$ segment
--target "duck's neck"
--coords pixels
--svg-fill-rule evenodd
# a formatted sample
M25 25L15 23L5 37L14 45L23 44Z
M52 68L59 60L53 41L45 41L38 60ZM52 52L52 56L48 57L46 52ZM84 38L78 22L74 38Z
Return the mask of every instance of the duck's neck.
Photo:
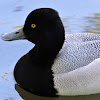
M56 57L63 45L64 41L64 36L61 38L60 36L61 40L58 39L60 38L56 39L51 38L51 41L50 38L47 42L47 39L45 42L45 40L41 42L37 45L35 45L35 46L30 52L34 61L39 63L43 63L44 61L44 63L49 61L53 61Z

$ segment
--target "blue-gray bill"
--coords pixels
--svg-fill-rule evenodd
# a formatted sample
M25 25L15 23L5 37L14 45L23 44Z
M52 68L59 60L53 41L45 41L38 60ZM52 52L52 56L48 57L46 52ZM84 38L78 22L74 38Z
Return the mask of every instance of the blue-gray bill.
M1 39L5 41L11 41L16 40L25 39L26 38L23 32L23 28L22 28L18 30L13 32L7 33L5 33L1 35Z

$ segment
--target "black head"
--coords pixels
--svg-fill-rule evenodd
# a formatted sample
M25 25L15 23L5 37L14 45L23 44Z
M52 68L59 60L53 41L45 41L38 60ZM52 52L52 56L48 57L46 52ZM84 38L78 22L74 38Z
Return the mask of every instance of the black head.
M51 43L52 46L52 41L54 45L54 42L59 42L56 44L61 43L61 45L63 41L64 43L64 28L59 16L57 11L54 10L50 8L40 8L42 9L37 9L31 12L26 19L25 24L23 30L27 39L32 42L36 44L39 44L45 42L45 44L48 40L49 45L48 43L49 47Z

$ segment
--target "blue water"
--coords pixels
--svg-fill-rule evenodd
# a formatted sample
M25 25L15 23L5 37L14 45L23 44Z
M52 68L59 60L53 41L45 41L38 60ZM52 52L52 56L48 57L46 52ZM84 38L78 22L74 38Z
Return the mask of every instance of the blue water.
M90 14L99 13L100 13L100 0L9 0L3 1L5 0L0 0L0 35L3 33L17 30L17 28L13 29L11 28L15 26L23 25L26 18L29 13L33 10L39 8L44 8L42 7L48 8L52 8L57 10L64 23L64 26L66 26L66 33L79 33L83 31L80 27L81 23L82 25L81 18L82 20L85 16L89 16ZM34 45L26 40L20 41L7 42L3 41L0 38L0 72L2 73L6 71L7 71L8 66L14 66L18 59L29 51ZM83 97L85 96L79 97L75 97L59 98L53 99L56 100L79 100L83 98L85 98L85 100L100 100L98 99L100 96L98 95L90 96ZM8 94L4 93L2 94L2 91L6 91L5 88L2 87L2 85L0 85L0 100L5 100L4 96L1 97L1 95L7 95ZM35 98L35 96L30 94L26 93L27 96L24 95L24 99L28 97L30 98ZM35 100L41 100L41 99L45 100L46 98L43 98L39 97L39 98ZM1 81L0 83L5 84L5 81ZM11 98L8 100L18 100L16 99L11 99ZM47 100L49 99L52 100L49 98L47 98ZM18 90L20 90L19 87ZM1 73L0 75L1 77ZM21 91L23 91L22 89ZM34 99L30 99L32 100Z

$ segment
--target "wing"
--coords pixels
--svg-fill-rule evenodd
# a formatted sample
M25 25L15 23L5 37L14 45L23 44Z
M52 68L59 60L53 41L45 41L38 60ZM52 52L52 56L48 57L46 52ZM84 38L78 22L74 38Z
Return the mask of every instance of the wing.
M95 60L86 66L79 68L73 71L71 71L67 73L58 74L54 74L54 81L55 87L58 91L58 95L84 95L91 94L100 93L100 58L99 58Z
M98 58L100 58L100 34L92 34L88 33L90 34L78 34L80 35L74 34L72 37L71 35L71 39L73 37L72 41L70 40L69 42L67 41L69 37L66 40L61 50L57 56L57 58L56 58L54 63L52 67L53 72L57 74L70 72L71 71L76 69L87 65L93 61L94 60ZM76 35L77 39L75 37Z
M80 42L85 42L89 41L100 40L100 34L90 33L79 33L75 34L65 34L65 42L67 43Z

